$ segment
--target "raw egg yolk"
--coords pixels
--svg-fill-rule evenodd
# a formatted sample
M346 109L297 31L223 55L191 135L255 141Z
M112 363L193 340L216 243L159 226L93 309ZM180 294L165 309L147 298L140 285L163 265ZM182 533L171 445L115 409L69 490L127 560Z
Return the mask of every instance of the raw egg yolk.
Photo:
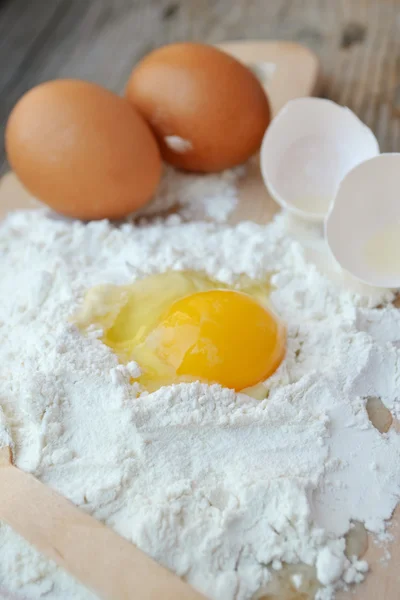
M215 382L227 387L239 390L252 386L264 380L276 370L283 358L285 346L285 337L283 328L273 315L255 300L243 293L230 290L212 290L194 294L176 301L163 317L158 325L149 335L146 341L161 361L171 366L178 376L188 376L209 382Z
M238 283L239 289L233 290L203 274L190 271L168 272L143 278L128 286L98 286L88 291L84 303L73 321L84 331L99 328L103 332L101 340L114 351L122 363L137 362L142 374L136 379L145 390L153 391L165 385L199 380L206 383L215 383L262 398L266 389L256 390L257 385L264 381L278 368L285 354L286 333L284 325L268 308L268 299L270 288L268 282L256 282L243 278Z

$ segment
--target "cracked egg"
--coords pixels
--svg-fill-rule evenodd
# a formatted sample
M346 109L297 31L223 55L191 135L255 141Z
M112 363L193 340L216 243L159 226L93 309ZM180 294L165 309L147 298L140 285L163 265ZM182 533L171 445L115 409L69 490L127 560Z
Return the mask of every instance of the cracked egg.
M201 381L207 383L215 383L240 391L253 391L277 369L284 358L286 342L286 331L283 324L270 308L268 298L271 286L266 282L253 282L244 277L234 289L205 275L189 272L171 272L150 276L125 286L105 285L95 287L87 292L82 308L73 320L83 332L97 327L100 332L100 339L115 352L121 362L126 364L134 360L139 365L141 373L136 380L149 392L166 385L182 382Z
M370 129L362 123L350 109L340 106L329 100L317 98L300 98L287 103L273 120L266 132L261 146L260 163L262 175L270 194L280 206L303 218L314 221L322 221L326 215L333 200L341 180L356 165L379 154L378 142Z
M400 288L400 255L399 251L400 229L400 153L379 155L358 165L346 175L340 185L325 224L326 239L333 255L342 268L363 282L376 287L391 288Z

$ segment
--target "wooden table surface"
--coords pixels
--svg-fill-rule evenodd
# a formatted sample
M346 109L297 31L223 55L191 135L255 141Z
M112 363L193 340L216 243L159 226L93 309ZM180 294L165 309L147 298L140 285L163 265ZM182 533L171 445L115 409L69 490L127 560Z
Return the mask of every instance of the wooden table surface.
M0 124L2 141L5 122L13 105L26 90L39 82L56 77L77 77L94 81L121 92L135 62L154 47L177 40L201 40L215 43L230 39L286 39L300 42L315 51L321 59L324 72L322 95L349 106L373 129L379 139L382 151L400 151L400 116L396 116L396 102L400 113L400 0L62 0L0 0ZM0 145L0 173L6 170L3 141Z

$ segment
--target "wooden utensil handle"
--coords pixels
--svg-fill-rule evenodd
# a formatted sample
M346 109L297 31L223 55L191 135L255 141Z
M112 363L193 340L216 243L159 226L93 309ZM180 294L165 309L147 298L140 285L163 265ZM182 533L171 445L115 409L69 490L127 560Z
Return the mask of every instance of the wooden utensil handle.
M0 519L9 525L42 553L53 560L101 598L107 600L205 600L203 596L192 588L178 577L159 565L132 544L90 516L78 509L70 502L32 476L11 465L0 467L0 478L2 490L0 496Z

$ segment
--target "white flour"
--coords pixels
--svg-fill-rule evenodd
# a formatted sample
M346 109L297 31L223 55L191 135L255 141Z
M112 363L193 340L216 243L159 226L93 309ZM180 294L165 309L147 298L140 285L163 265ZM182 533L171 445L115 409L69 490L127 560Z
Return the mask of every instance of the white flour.
M198 175L181 172L165 165L163 175L160 185L152 202L139 212L144 217L167 212L173 208L179 207L179 213L184 220L209 220L222 223L232 214L238 204L237 189L236 183L239 177L243 176L246 167L242 166L216 174Z
M193 146L191 142L180 137L175 135L172 135L164 137L164 141L168 147L178 153L184 153L193 148Z
M0 448L5 447L7 446L12 448L13 446L12 438L11 437L6 419L2 409L0 405Z
M363 579L366 563L345 558L343 537L353 518L364 522L373 532L381 533L400 495L400 436L393 430L381 435L368 420L365 405L367 396L379 396L395 415L400 413L398 397L400 374L400 321L398 311L390 305L379 311L372 305L392 299L389 293L376 293L374 299L338 288L305 259L309 251L290 236L283 215L266 227L245 222L233 228L214 224L181 224L176 216L164 224L138 228L126 224L117 229L104 222L84 224L47 219L42 213L16 213L0 226L0 338L0 401L14 440L16 465L27 470L133 542L215 600L248 600L272 577L270 573L284 562L313 564L322 587L316 598L329 600L337 587ZM84 337L67 321L89 287L103 283L126 284L137 278L169 269L197 269L230 284L243 272L256 279L274 271L272 300L288 326L287 359L265 385L269 397L261 402L226 389L194 383L168 387L135 399L136 391L129 383L129 371L139 367L119 368L115 355L94 336ZM92 596L3 525L0 529L0 582L20 597L88 600ZM307 235L318 246L317 234L312 228ZM294 573L296 587L302 585L302 574Z

